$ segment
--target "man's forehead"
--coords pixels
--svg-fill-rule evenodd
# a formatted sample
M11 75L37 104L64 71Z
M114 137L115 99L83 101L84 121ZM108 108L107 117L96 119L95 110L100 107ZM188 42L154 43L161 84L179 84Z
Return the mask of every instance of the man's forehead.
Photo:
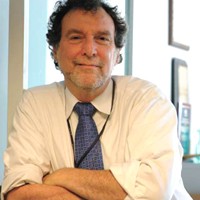
M99 17L99 21L103 21L105 20L110 21L111 24L112 22L114 26L114 22L111 16L101 7L100 6L97 10L93 10L89 11L82 9L73 9L69 11L69 12L65 14L64 18L69 18L71 21L71 18L75 18L78 24L79 22L79 21L85 17L86 19L86 17L90 17L95 18L95 19ZM80 18L78 18L78 16L83 16Z
M83 29L90 30L94 29L94 31L99 32L103 32L108 34L112 32L114 32L115 28L113 20L107 13L103 8L99 8L96 12L81 10L83 9L78 9L72 10L64 16L62 23L63 28L70 30L71 29L75 29L72 31L82 31Z

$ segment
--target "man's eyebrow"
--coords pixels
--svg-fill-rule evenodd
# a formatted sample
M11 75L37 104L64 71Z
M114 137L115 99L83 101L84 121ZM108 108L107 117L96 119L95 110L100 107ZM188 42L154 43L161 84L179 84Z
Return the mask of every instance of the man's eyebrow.
M67 31L65 35L68 36L68 35L76 33L77 34L83 34L83 32L77 29L71 29Z
M65 35L67 36L71 34L84 34L83 31L76 29L71 29L67 31ZM111 35L110 31L104 30L106 31L98 31L94 34L97 35L104 35L111 36Z
M97 35L106 35L111 36L111 35L110 31L106 31L108 30L104 31L97 31Z

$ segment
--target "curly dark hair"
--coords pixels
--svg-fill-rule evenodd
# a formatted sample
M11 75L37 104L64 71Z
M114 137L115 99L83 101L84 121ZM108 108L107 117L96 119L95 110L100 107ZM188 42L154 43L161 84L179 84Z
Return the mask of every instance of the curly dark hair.
M107 3L106 3L102 0L67 0L63 1L57 1L55 5L54 11L50 17L49 20L48 24L48 28L46 36L49 47L51 50L51 55L53 59L53 48L58 46L61 38L61 25L63 17L70 11L74 9L82 9L86 11L95 11L99 8L102 7L110 16L113 20L115 27L115 44L117 48L121 48L124 46L125 42L125 38L127 30L127 25L124 19L121 17L117 6L113 7L112 7ZM57 69L59 69L58 64L54 61L55 65Z

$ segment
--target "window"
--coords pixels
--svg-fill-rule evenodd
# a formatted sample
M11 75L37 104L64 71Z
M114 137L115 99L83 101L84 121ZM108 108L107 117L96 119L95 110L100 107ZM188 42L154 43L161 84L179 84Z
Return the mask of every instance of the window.
M0 16L1 25L0 28L0 55L0 81L0 109L0 184L3 178L3 161L2 163L3 157L3 151L5 150L7 142L7 120L8 112L7 114L8 94L8 75L7 77L8 71L8 39L9 31L8 33L9 27L8 28L9 22L9 16L8 12L9 8L9 2L4 1L6 2L3 3L4 9L1 9ZM0 1L0 5L2 3L1 0Z

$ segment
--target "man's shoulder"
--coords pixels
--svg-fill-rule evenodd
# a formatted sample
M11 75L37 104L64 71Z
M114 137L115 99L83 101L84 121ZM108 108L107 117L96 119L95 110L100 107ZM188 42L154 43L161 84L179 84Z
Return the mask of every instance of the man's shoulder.
M132 91L134 92L140 90L138 91L144 90L148 90L150 88L155 88L153 89L157 88L157 86L149 81L132 76L113 76L113 80L115 81L116 85L116 86L118 89L131 92Z
M133 99L137 98L143 99L147 98L149 99L162 98L166 99L166 95L162 92L158 86L151 82L146 80L131 76L113 76L113 80L115 81L116 87L116 94L117 92L118 96L122 96L129 99L131 98Z
M28 100L33 101L41 102L58 101L59 98L62 102L63 100L65 95L65 91L64 82L56 82L46 85L38 86L30 88L24 91L23 98L24 99Z
M64 82L63 81L61 82L55 82L50 84L38 86L33 87L26 90L24 91L28 93L33 93L35 95L55 95L55 93L59 92L57 93L63 92L65 88L64 86Z

